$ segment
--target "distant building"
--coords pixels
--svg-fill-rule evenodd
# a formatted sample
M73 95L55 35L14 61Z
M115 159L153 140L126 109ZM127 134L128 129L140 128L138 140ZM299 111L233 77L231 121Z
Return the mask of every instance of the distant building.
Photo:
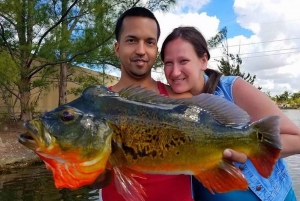
M38 89L35 89L31 91L31 100L38 100L37 105L37 106L34 111L34 112L38 113L42 113L46 111L50 111L58 106L58 100L59 95L58 90L58 79L54 77L53 82L53 83L47 91L40 93L39 93ZM109 75L105 75L105 76L104 80L101 73L89 69L78 67L72 67L71 70L72 71L70 76L71 80L77 76L84 74L90 75L102 81L104 81L104 86L109 86L113 85L118 82L119 78L114 76ZM15 115L19 115L20 113L20 105L18 100L17 103L13 108L8 108L4 101L4 100L1 95L0 98L0 113L4 114L5 113L12 113L12 110ZM77 88L81 86L73 82L68 81L67 85L67 89L68 91L72 89L73 88ZM79 96L80 95L68 94L67 95L67 102L69 102L73 100ZM16 98L12 98L9 102L14 104L15 99Z

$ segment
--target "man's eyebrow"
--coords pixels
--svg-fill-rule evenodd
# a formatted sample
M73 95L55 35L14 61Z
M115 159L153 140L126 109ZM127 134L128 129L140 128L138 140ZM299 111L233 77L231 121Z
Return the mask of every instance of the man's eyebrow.
M133 35L127 35L126 38L136 38L134 39L139 38L137 36ZM152 40L157 41L157 39L155 38L150 37L145 40Z
M151 38L151 37L146 40L153 40L157 41L157 39L155 38Z
M126 38L138 38L136 36L132 35L127 35Z

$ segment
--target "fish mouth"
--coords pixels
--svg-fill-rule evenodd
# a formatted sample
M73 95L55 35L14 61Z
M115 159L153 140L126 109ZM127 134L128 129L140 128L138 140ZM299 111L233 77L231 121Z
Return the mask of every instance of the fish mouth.
M39 136L38 138L39 133L37 128L31 123L32 121L28 122L26 122L25 121L24 126L27 130L28 131L24 133L19 135L18 137L18 141L25 146L30 149L35 150L39 147L38 145L40 141Z

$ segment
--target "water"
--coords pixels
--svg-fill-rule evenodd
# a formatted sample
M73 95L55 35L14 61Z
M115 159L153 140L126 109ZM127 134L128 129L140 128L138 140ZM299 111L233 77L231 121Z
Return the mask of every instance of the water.
M292 178L293 182L294 189L296 193L297 199L298 200L300 200L300 155L294 155L289 157L288 158L287 156L286 161L288 165L288 168ZM300 126L300 110L283 110L283 111L296 125Z
M63 189L55 189L51 172L46 169L44 164L37 165L28 167L22 169L14 170L8 174L4 174L0 175L0 200L3 201L75 201L98 200L98 190L91 190L87 188L81 188L77 190L73 190ZM293 185L297 195L297 199L300 200L300 155L297 155L286 158L288 166L290 172L293 180ZM284 110L284 113L298 125L300 126L300 110Z
M55 188L52 175L50 171L46 169L44 164L27 167L23 169L14 170L8 174L0 175L0 200L3 201L75 201L98 200L98 196L99 194L98 190L90 190L87 188L82 188L74 191L66 189L62 189L60 190Z

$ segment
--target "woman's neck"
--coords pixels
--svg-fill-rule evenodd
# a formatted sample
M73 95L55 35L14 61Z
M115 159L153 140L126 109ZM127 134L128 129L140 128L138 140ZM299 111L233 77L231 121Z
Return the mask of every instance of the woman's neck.
M205 84L205 82L204 73L201 73L201 75L197 81L197 82L189 91L193 96L198 95L204 92Z

